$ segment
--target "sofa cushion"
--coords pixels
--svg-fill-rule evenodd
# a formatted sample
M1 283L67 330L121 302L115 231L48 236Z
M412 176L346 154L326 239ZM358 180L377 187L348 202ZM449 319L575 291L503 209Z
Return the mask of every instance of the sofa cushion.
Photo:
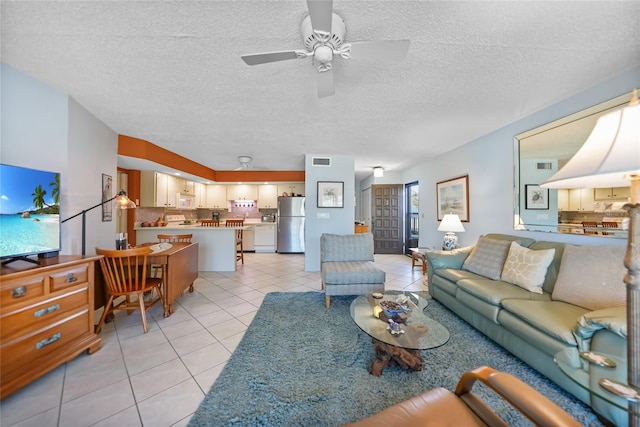
M512 242L501 274L501 280L514 284L531 292L542 294L543 292L542 288L548 268L553 259L555 253L555 249L539 250L532 250L521 246L516 242Z
M538 301L519 299L504 299L502 303L503 308L526 323L541 331L559 341L573 345L577 345L576 339L573 335L573 329L579 317L588 312L588 310L578 306L557 301Z
M485 277L496 280L500 280L502 269L510 247L511 241L505 240L494 239L481 236L473 250L463 263L462 268L464 270L470 271Z
M497 281L483 278L477 279L463 279L457 282L458 287L480 299L497 306L501 305L503 300L515 298L524 299L531 299L550 300L550 294L533 294L523 289L512 284L501 281Z
M538 241L528 246L529 249L536 250L555 249L554 259L547 270L543 287L543 291L550 293L552 294L559 270L564 249L566 244L561 242Z
M552 295L552 299L569 303L593 310L626 305L626 286L622 280L627 271L623 263L626 247L578 246L566 245L563 255L557 280Z
M432 251L426 252L426 256L431 265L430 267L433 271L444 268L451 269L460 269L468 256L474 247L464 247L466 248L461 248L450 251Z
M321 272L323 283L328 284L372 284L385 282L386 273L377 267L373 262L367 261L343 261L339 262L324 262L321 266Z
M373 235L370 233L364 233L343 235L324 233L321 236L321 262L332 261L374 261L374 248Z
M485 277L468 271L456 269L448 268L446 269L439 269L434 272L434 276L438 276L446 279L454 283L464 279L486 279Z

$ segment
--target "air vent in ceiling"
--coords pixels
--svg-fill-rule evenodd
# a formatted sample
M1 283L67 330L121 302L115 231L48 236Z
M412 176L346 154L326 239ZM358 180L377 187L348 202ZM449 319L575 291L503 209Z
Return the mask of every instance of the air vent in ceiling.
M552 163L550 162L538 162L537 165L537 170L551 170L552 168Z
M313 157L312 160L312 165L315 166L331 166L331 158L319 157Z

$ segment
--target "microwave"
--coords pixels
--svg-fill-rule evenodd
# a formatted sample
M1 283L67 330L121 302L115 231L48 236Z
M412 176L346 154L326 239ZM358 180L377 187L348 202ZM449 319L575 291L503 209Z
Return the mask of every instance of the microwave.
M177 201L176 205L178 209L194 209L196 208L195 203L195 196L191 195L186 195L178 193L177 194Z

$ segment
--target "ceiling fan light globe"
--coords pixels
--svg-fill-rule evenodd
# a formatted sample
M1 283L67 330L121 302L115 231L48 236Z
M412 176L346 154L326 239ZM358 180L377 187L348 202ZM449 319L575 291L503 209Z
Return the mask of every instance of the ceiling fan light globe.
M333 50L331 47L324 45L326 46L320 46L315 49L315 53L314 56L320 63L324 64L329 63L332 61L333 55Z

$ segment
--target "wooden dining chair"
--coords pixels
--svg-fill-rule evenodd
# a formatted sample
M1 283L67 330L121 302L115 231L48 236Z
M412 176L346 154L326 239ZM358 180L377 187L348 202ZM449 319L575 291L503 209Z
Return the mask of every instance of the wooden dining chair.
M239 228L236 231L236 250L237 254L236 257L236 261L240 260L242 264L244 264L243 247L243 229ZM244 219L230 219L225 221L226 227L244 227Z
M201 220L201 226L204 227L219 227L219 220L215 219L210 219L208 220Z
M164 307L164 298L161 290L162 278L147 278L147 256L152 250L148 247L141 247L124 250L109 250L96 248L96 254L104 256L100 259L100 264L105 280L108 299L96 330L98 334L107 316L115 310L126 310L130 315L132 311L140 309L144 332L149 332L146 317L146 312L159 301ZM150 301L145 301L144 293L154 289L157 293L157 297ZM114 299L123 295L126 299L114 306L113 303ZM135 302L131 297L136 297Z

